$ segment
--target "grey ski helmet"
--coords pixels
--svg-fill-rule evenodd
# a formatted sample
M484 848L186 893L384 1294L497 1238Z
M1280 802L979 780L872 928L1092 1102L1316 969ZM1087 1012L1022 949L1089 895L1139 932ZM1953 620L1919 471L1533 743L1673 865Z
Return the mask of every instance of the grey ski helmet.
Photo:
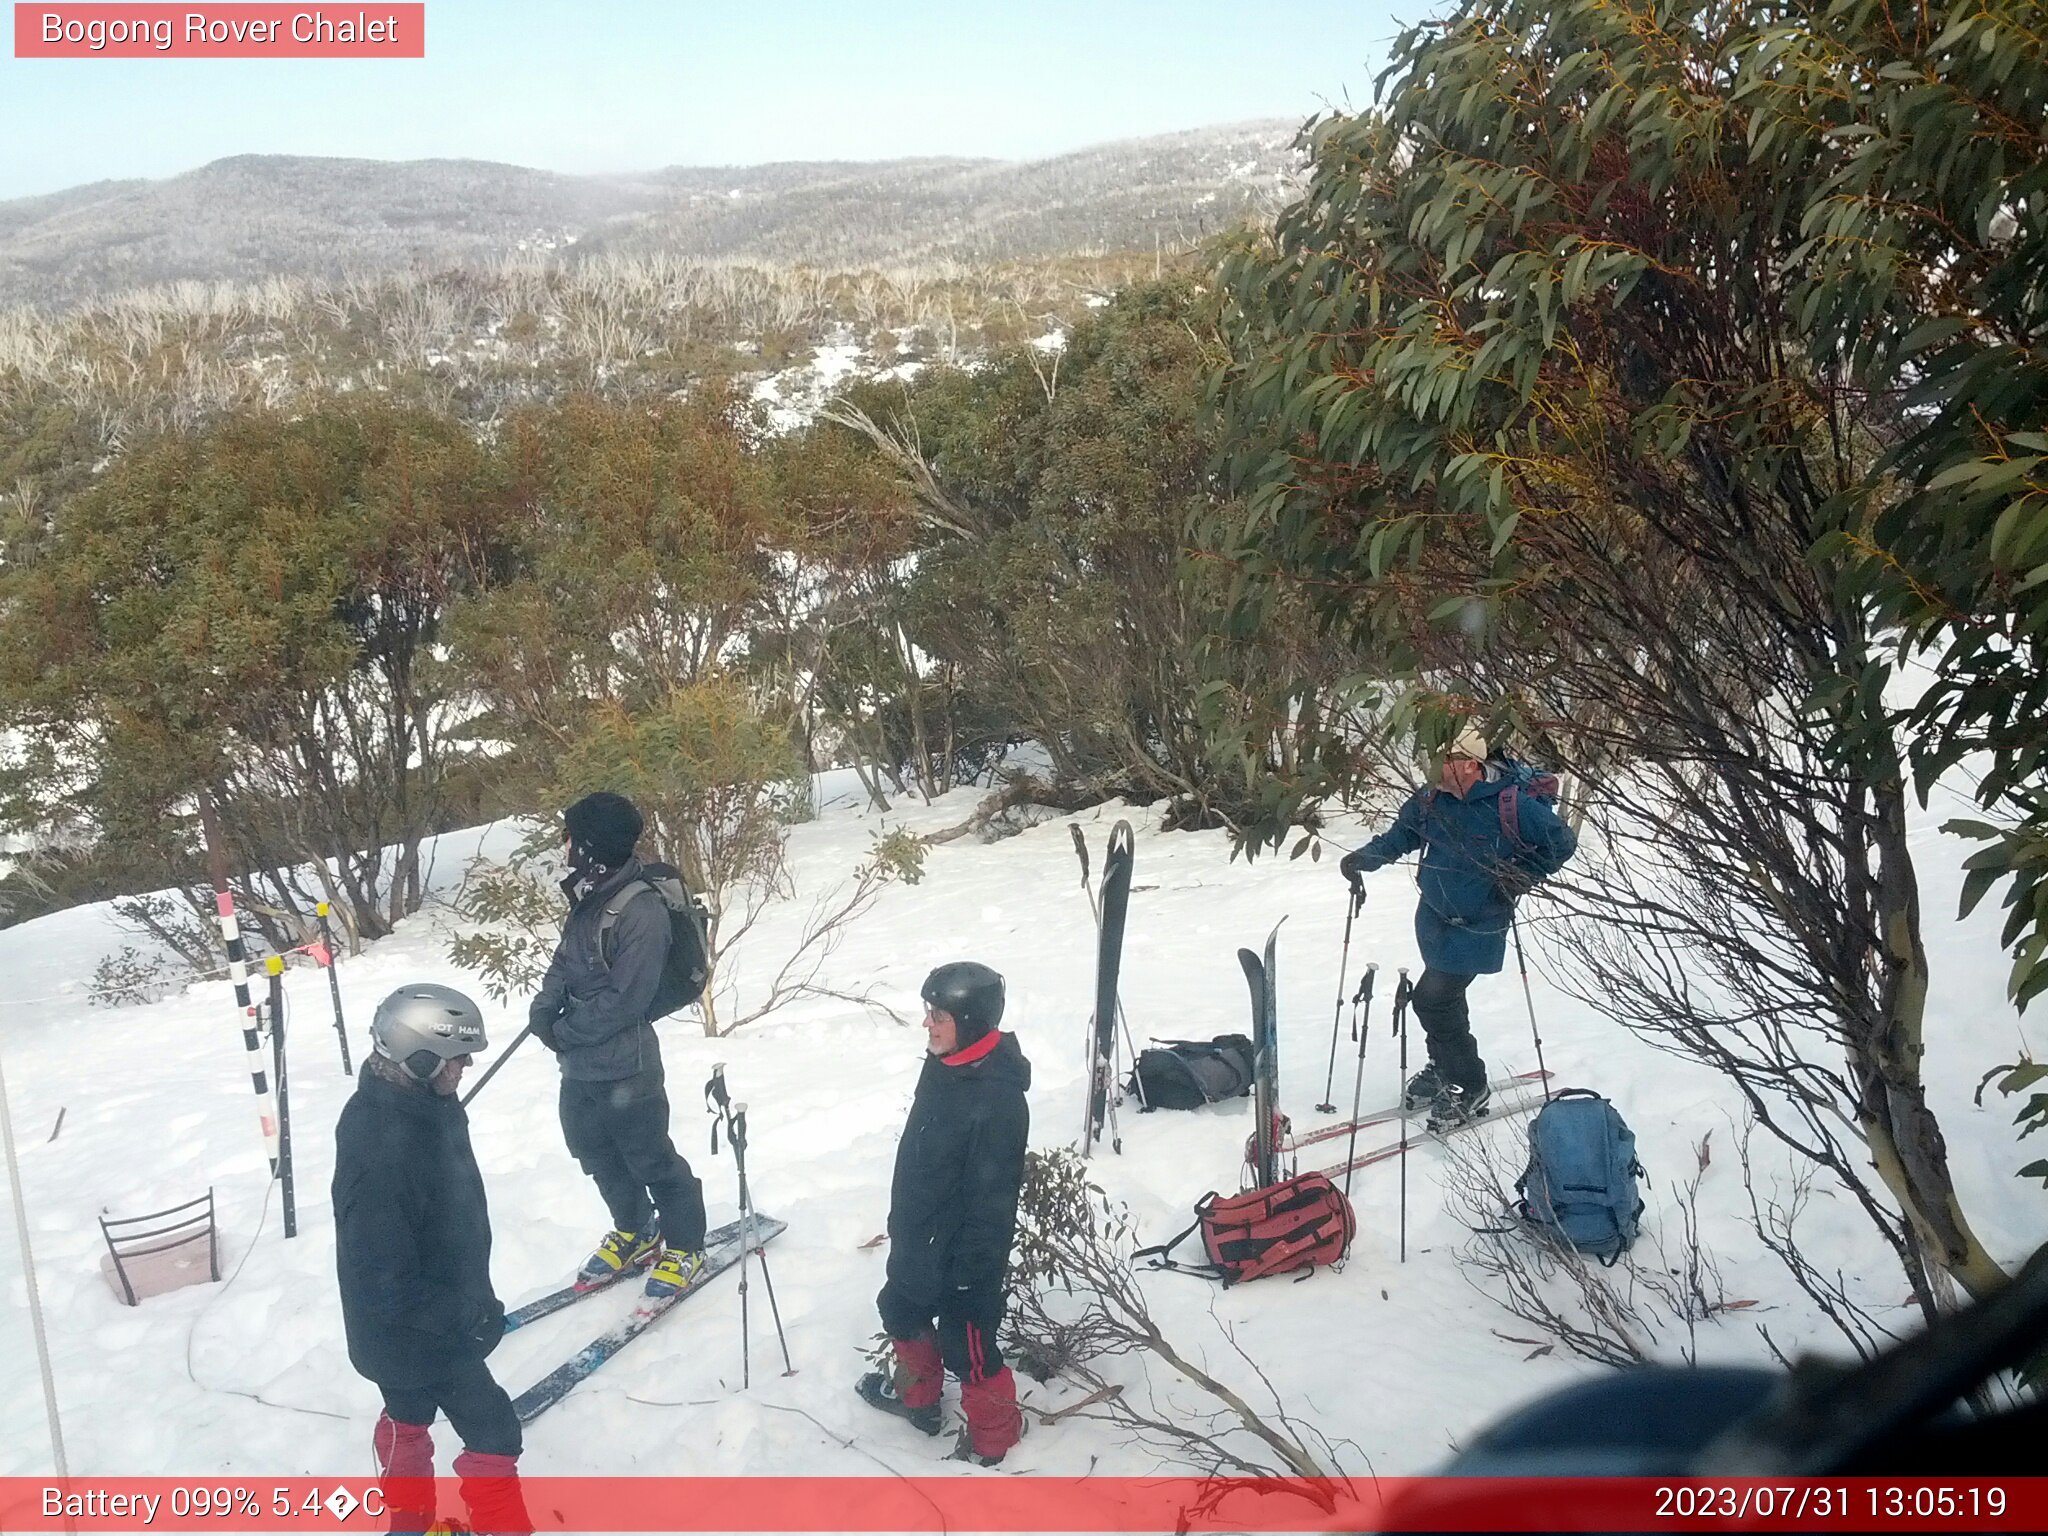
M920 993L927 1006L946 1012L957 1022L959 1043L964 1047L998 1027L1004 1013L1005 993L1003 978L991 968L975 962L952 962L931 971Z
M419 1082L431 1079L446 1061L482 1050L488 1044L480 1009L468 996L448 986L422 983L404 986L387 996L377 1008L370 1030L376 1052L396 1063Z

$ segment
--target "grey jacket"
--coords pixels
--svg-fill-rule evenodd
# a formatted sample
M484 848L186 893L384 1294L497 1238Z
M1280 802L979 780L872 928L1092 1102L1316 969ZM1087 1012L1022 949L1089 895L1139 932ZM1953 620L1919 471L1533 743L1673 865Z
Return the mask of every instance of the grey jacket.
M652 889L632 897L620 912L611 931L612 962L607 967L599 952L600 925L607 901L624 884L640 877L640 862L633 859L572 904L558 948L530 1008L530 1021L557 1051L564 1078L587 1081L613 1081L660 1068L660 1045L647 1016L666 960L671 933L667 907Z

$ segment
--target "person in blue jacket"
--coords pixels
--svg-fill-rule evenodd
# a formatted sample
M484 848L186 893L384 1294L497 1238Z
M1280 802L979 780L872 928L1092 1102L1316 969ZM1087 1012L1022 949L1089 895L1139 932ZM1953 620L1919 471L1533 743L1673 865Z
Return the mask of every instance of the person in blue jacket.
M1343 858L1339 869L1355 888L1362 888L1362 875L1421 849L1415 931L1425 968L1412 993L1413 1011L1426 1036L1430 1062L1405 1086L1408 1109L1429 1108L1432 1129L1483 1115L1489 1096L1487 1070L1471 1031L1467 992L1477 975L1501 972L1516 900L1563 866L1576 850L1576 837L1550 806L1556 782L1501 754L1492 754L1476 725L1466 724L1446 755L1436 786L1419 790L1404 803L1392 827Z

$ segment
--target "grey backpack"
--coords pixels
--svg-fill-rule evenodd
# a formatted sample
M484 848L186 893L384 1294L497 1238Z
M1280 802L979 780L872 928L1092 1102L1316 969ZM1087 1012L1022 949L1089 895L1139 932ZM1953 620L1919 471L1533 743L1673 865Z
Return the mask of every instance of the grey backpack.
M683 884L679 871L666 864L643 864L640 878L624 883L608 900L600 920L598 940L600 957L608 968L612 959L611 932L627 903L645 891L653 891L666 906L672 938L648 1016L651 1022L700 1001L709 975L708 912Z

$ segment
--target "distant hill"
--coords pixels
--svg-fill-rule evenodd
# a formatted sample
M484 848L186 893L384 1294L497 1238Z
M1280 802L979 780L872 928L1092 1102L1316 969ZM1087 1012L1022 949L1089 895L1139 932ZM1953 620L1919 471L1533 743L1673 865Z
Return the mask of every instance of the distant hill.
M1249 214L1271 213L1295 185L1294 122L1277 120L1208 128L1102 145L1045 160L1018 162L950 158L671 169L630 176L572 176L468 159L398 162L282 156L238 156L160 181L115 180L0 204L0 304L63 305L139 286L189 279L245 279L478 261L536 249L759 259L833 266L1003 259L1189 244Z

